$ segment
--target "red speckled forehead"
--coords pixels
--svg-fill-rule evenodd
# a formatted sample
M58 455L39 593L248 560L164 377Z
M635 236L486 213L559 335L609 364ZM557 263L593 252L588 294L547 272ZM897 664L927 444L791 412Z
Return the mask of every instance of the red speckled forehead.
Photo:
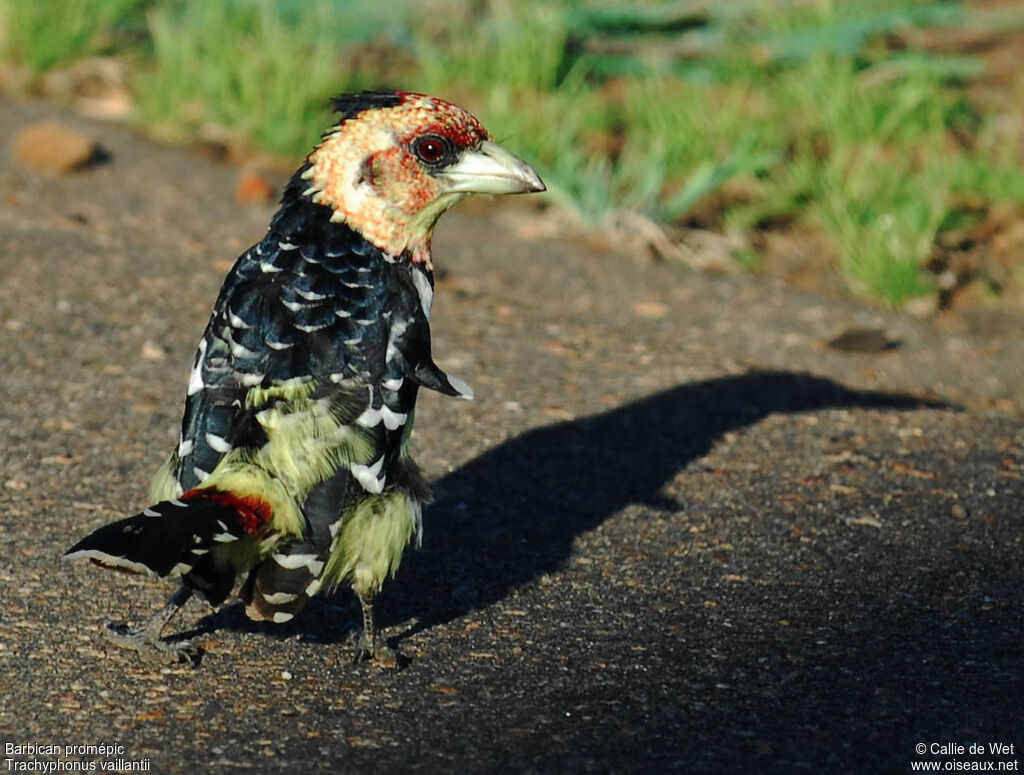
M402 102L397 106L385 111L392 122L400 142L407 144L416 138L425 134L437 134L448 138L460 149L473 147L490 138L488 133L476 118L461 108L449 102L425 95L412 93L404 93Z

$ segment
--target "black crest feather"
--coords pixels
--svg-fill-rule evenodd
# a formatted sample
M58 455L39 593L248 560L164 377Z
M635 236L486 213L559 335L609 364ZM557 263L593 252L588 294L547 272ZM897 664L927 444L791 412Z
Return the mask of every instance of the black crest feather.
M401 92L381 90L366 91L340 95L332 100L334 110L340 114L341 122L356 116L364 110L395 107L403 101L404 96Z

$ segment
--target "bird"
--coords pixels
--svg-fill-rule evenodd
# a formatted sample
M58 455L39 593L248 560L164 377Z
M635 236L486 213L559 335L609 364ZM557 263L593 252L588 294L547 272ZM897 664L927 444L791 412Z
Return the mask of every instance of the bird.
M194 594L218 608L242 580L238 592L250 620L282 623L291 620L312 597L348 583L362 607L362 628L355 640L355 660L396 667L399 657L377 629L372 607L386 579L395 574L407 545L422 541L422 506L430 500L430 489L409 451L419 388L469 400L474 394L465 382L444 372L433 360L429 325L434 289L431 237L438 219L455 203L470 195L542 192L546 186L531 166L496 142L472 114L445 100L414 92L377 90L340 95L332 102L338 118L290 179L264 238L240 255L225 278L189 373L179 441L152 481L149 505L137 514L100 527L70 548L63 557L131 572L180 577L180 585L156 614L137 627L105 621L106 638L154 663L195 662L202 650L186 639L162 636L167 624Z

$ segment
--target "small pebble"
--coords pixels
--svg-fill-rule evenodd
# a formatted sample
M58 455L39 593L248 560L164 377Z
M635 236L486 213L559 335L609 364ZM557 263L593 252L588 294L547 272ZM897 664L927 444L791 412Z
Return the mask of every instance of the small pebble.
M56 121L46 121L24 127L16 135L13 142L14 156L27 167L38 172L57 173L65 173L84 167L100 158L100 147L92 140L78 132Z
M831 339L826 343L829 348L842 352L867 354L883 352L896 349L900 346L899 340L890 338L883 329L871 328L859 328L853 327L845 330Z

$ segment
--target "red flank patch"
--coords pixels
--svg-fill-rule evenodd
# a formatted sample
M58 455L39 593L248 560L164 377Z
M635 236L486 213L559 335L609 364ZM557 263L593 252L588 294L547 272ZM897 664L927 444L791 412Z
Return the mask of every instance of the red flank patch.
M259 497L251 495L242 496L232 492L212 487L189 490L181 496L180 500L187 501L197 498L202 498L212 501L232 510L238 515L238 523L246 535L256 535L271 520L272 510L269 503Z

